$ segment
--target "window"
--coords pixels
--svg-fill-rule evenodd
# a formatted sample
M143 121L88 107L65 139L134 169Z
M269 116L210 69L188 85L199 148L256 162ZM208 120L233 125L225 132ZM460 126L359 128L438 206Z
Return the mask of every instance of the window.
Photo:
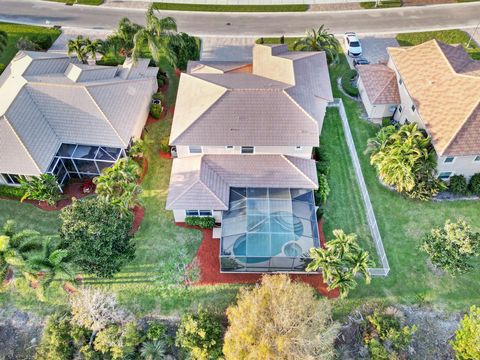
M234 146L226 146L224 147L228 150L233 150L234 148Z
M474 162L480 162L480 155L478 155L474 158Z
M20 180L19 182L20 177L19 175L7 174L1 174L3 178L4 178L7 183L8 184L12 185L16 185L20 184Z
M202 147L200 146L189 146L189 150L190 154L201 154L202 152Z
M399 84L402 85L403 83L403 81L401 77L399 80Z
M253 154L254 152L254 147L248 146L242 146L241 149L241 153L244 154Z
M444 159L444 163L453 163L455 161L455 157L451 156L449 156Z
M212 211L210 210L185 210L185 213L187 217L192 216L212 216Z
M301 146L297 146L296 145L295 150L299 151L303 149L303 147Z
M447 180L454 174L451 172L440 172L439 176L438 177L439 179L443 180Z
M398 110L401 114L402 110L402 108L401 104L398 108Z
M414 113L416 109L416 108L414 104L412 104L411 109Z

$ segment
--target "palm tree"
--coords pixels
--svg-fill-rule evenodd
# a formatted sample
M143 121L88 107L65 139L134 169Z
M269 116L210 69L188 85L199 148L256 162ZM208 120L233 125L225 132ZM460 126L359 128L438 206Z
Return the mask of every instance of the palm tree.
M9 220L2 226L2 232L0 236L0 286L4 281L9 271L16 268L22 271L25 267L25 263L32 251L37 250L42 247L39 241L39 232L27 229L16 232L14 221Z
M40 300L44 301L44 291L50 286L52 282L57 276L61 276L63 279L71 281L74 279L74 274L69 261L69 254L67 250L63 249L59 249L53 239L49 238L44 242L41 254L30 258L26 262L26 268L33 279L37 281L38 285L37 290L37 294Z
M338 41L333 34L329 33L327 29L322 25L317 29L319 30L312 29L306 33L306 36L298 40L294 44L294 49L304 51L325 51L327 58L328 63L337 63L339 58L338 51L340 45Z
M355 288L356 284L355 278L359 274L363 275L367 284L372 280L368 270L370 264L370 260L368 252L363 250L358 243L356 234L346 234L341 230L333 230L334 239L326 243L325 248L313 248L309 251L312 262L308 264L307 271L316 271L321 268L323 277L327 284L329 290L338 289L342 298L346 297L351 289Z
M106 41L108 47L117 55L125 56L126 57L130 57L134 48L134 37L137 32L143 28L139 24L134 23L129 19L125 17L121 19L117 26L115 33L109 36Z
M76 39L72 39L68 40L67 45L67 54L69 57L73 53L75 53L79 61L80 61L84 64L88 63L87 62L87 52L85 46L85 39L80 34Z
M102 41L97 39L92 41L88 36L85 40L84 46L85 54L86 56L90 55L90 57L96 64L96 57L97 53L101 53L104 52L103 42Z
M4 31L0 30L0 53L2 53L6 47L7 46L8 38L8 34Z
M149 7L146 13L146 27L139 30L134 37L134 48L132 54L132 58L134 62L138 60L143 50L145 45L147 45L152 57L156 64L160 63L161 58L165 58L172 66L176 66L177 62L177 57L170 45L182 45L182 38L178 35L176 21L171 17L159 18L155 16L153 4L149 6Z
M157 341L150 341L143 343L142 347L141 348L140 353L143 359L148 360L157 360L164 359L166 353L165 346L164 342L160 340L155 340Z

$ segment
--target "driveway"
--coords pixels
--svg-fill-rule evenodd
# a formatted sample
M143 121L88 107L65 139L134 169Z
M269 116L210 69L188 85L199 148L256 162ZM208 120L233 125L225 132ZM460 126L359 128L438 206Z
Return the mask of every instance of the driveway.
M62 28L62 33L52 45L48 51L51 52L62 53L66 53L68 40L73 39L80 35L84 37L88 37L92 40L99 39L104 39L113 32L112 31L100 30L91 30L75 28Z
M252 61L252 48L256 38L252 37L233 38L231 37L202 37L202 43L201 60L220 61Z
M363 57L369 60L372 64L389 60L388 59L387 47L398 47L399 45L395 38L395 35L377 35L375 36L359 36L360 41L362 46L363 53ZM347 57L350 65L353 69L353 62L352 58ZM344 43L343 39L340 39L342 46L346 52Z

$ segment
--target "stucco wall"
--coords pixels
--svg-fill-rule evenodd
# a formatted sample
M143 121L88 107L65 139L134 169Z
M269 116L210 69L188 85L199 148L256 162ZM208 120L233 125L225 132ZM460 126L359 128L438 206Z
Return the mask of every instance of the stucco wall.
M173 214L174 216L175 222L185 222L186 215L185 214L185 210L173 210ZM221 223L222 217L222 211L213 211L213 217L215 218L216 222ZM208 210L206 209L198 209L201 210ZM190 210L194 210L196 209L192 209Z
M279 146L275 147L269 146L256 146L255 149L255 154L280 154L296 156L306 158L311 158L312 151L312 147L305 146L298 150L294 147L286 147ZM241 154L241 147L237 146L232 149L228 149L224 146L206 146L202 147L202 154ZM190 154L188 146L177 146L177 155L179 158L200 154Z
M453 175L463 175L468 179L473 175L480 172L480 161L475 161L476 155L472 156L456 156L452 163L445 163L445 156L438 157L437 161L438 163L437 168L439 173L442 172L453 172L452 176Z
M392 116L394 112L390 111L390 108L399 105L397 104L379 104L373 105L370 101L366 92L362 79L359 77L357 85L359 90L360 95L365 108L369 119L374 121L379 120L383 118Z

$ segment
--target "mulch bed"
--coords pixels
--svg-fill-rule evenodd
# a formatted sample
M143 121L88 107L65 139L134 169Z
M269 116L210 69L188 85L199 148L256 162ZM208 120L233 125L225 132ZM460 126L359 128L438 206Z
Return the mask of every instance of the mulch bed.
M145 214L145 209L142 207L137 205L133 208L133 212L134 218L132 228L130 231L131 234L134 234L139 228L144 218Z
M220 270L219 254L220 240L212 238L213 231L210 229L199 229L203 234L203 240L197 252L196 256L200 269L200 280L194 284L197 285L230 284L254 284L261 281L262 274L240 273L221 273ZM338 290L328 291L327 286L323 281L322 275L313 273L311 274L289 274L293 280L301 281L310 285L317 290L320 294L329 298L335 298L339 296ZM323 222L321 219L318 224L321 244L325 245L325 238L322 227ZM188 228L199 228L189 226L184 223L176 223L176 225Z
M159 154L160 158L167 159L172 159L171 153L167 152L160 151Z

